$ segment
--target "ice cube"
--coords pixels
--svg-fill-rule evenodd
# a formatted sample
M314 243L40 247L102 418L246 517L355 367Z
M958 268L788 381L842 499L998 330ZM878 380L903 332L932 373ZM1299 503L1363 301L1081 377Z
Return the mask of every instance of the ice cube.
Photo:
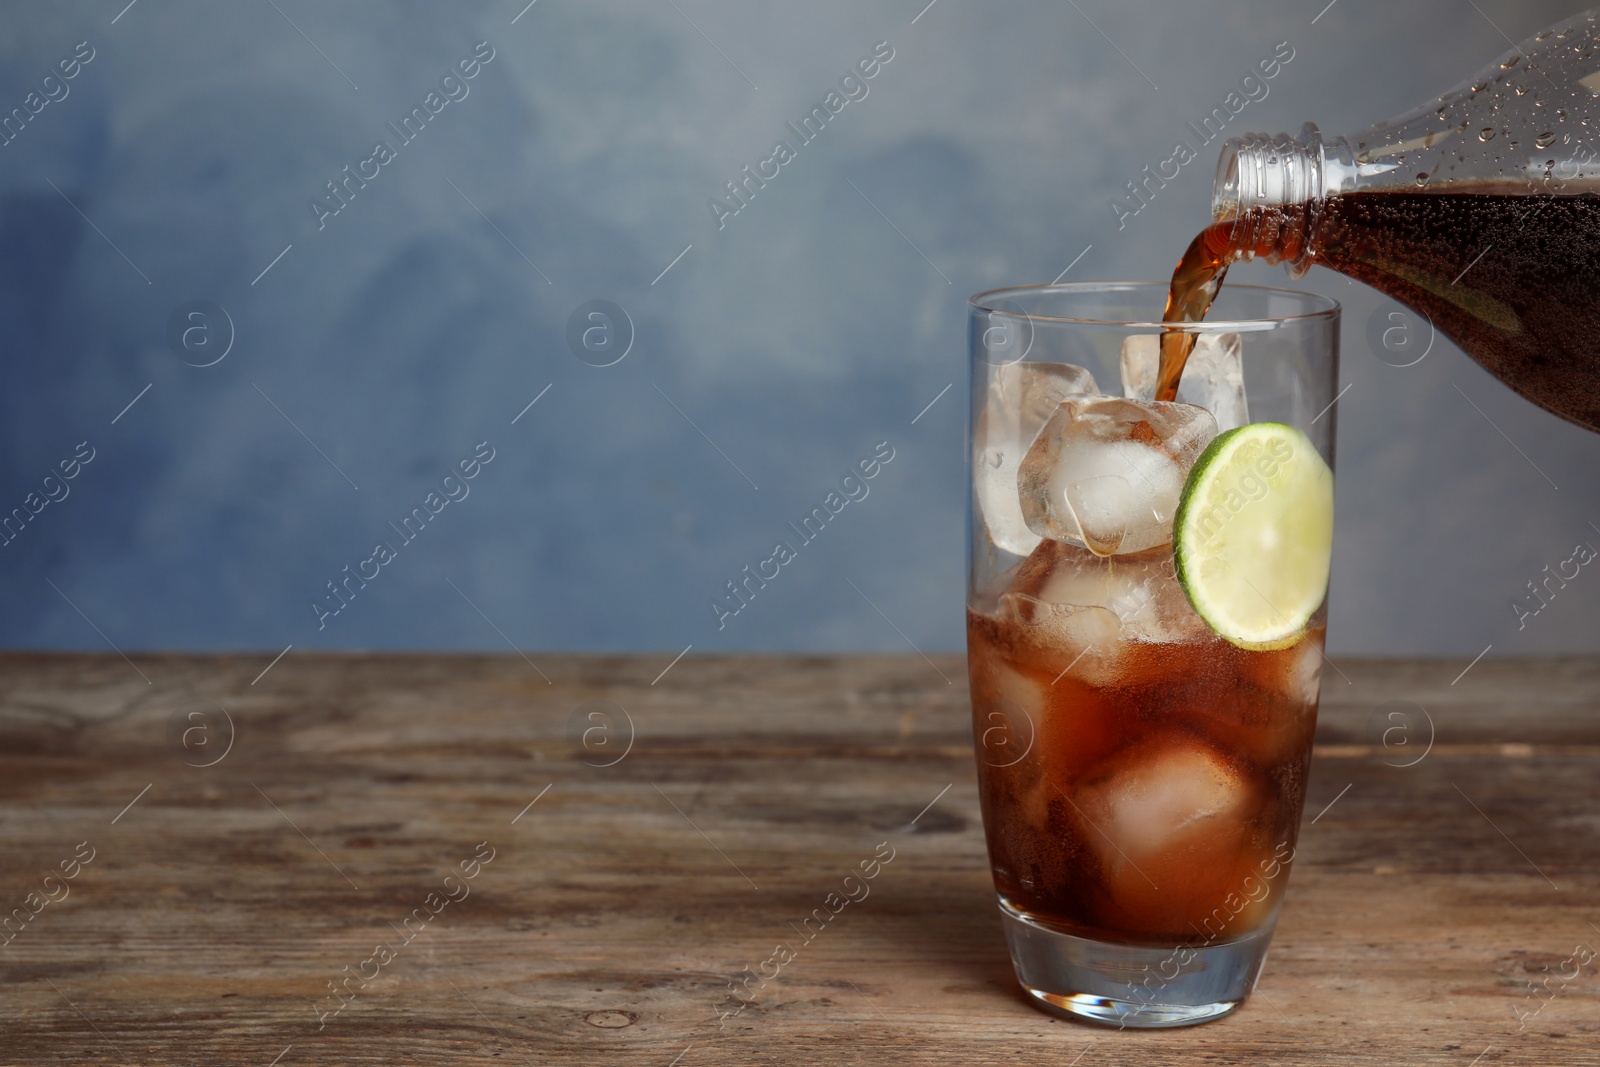
M1129 643L1174 644L1208 640L1212 632L1192 608L1178 581L1170 549L1158 548L1135 554L1103 557L1074 545L1046 539L1018 568L1015 577L1000 601L1012 618L1032 624L1042 639L1060 643L1068 661L1076 663L1071 673L1093 684L1103 684L1124 667ZM1088 649L1082 660L1076 658Z
M1083 671L1093 669L1097 658L1089 643L1099 640L1102 647L1115 651L1115 622L1104 609L1048 605L1007 593L997 615L968 628L969 680L979 758L986 766L1004 770L1011 787L1030 790L1024 803L1042 827L1052 799L1061 796L1054 786L1031 787L1046 768L1047 753L1071 752L1075 759L1093 761L1112 752L1118 733L1094 704L1082 699L1082 691L1066 680L1069 675L1083 681ZM1111 632L1067 634L1083 620L1079 617L1104 616L1110 620ZM1028 609L1028 619L1020 618L1010 609L1019 602Z
M1305 634L1298 643L1286 649L1251 657L1251 668L1259 683L1280 695L1292 705L1309 708L1317 704L1323 662L1323 630Z
M1185 365L1177 393L1177 401L1205 408L1216 418L1220 433L1250 422L1243 379L1240 336L1236 333L1199 334ZM1158 377L1160 335L1145 334L1126 337L1122 344L1121 373L1124 397L1141 400L1153 400Z
M1022 557L1027 556L1042 540L1024 521L1018 494L1017 473L1020 462L1061 401L1070 396L1099 393L1091 373L1080 367L1060 363L1016 362L994 369L985 403L975 429L976 464L975 481L978 509L994 545Z
M1124 635L1130 640L1167 645L1211 641L1216 640L1214 633L1194 609L1177 578L1171 547L1166 547L1145 555L1155 555L1149 580L1141 588L1147 599L1137 612L1124 612L1122 616Z
M1153 610L1154 597L1147 587L1159 574L1158 553L1105 559L1077 546L1046 539L1019 567L1011 586L999 598L999 614L1027 644L1029 658L1054 679L1066 675L1093 686L1116 685L1127 669L1128 640L1137 640L1129 626L1145 630L1159 622Z
M1238 830L1249 799L1249 786L1210 749L1197 743L1158 743L1133 750L1079 787L1077 803L1100 832L1097 851L1104 867L1118 867L1130 861L1156 863L1199 831Z
M1044 537L1086 547L1099 556L1135 553L1170 542L1172 522L1188 469L1217 431L1217 421L1205 410L1191 405L1093 396L1063 399L1023 459L1018 472L1021 512L1028 529Z
M1243 894L1243 882L1260 850L1250 825L1261 803L1258 789L1211 748L1195 740L1154 739L1129 748L1074 785L1069 808L1078 827L1078 835L1096 859L1106 893L1120 920L1138 929L1186 934L1187 923L1200 921L1230 893Z
M1149 574L1145 559L1141 557L1119 560L1117 566L1110 566L1105 559L1075 545L1049 539L1043 542L1019 567L1009 591L1052 605L1094 606L1114 608L1139 599L1139 589Z
M987 710L982 719L976 722L981 757L987 765L1004 767L1015 766L1033 751L1039 727L1049 709L1048 683L1014 669L1001 657L995 656L973 672L973 700L975 705Z

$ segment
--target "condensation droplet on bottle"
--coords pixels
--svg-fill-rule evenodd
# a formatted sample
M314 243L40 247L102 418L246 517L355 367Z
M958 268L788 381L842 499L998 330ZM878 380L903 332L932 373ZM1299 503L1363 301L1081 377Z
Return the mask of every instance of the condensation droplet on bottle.
M1483 142L1488 142L1494 138L1496 131L1493 127L1483 127L1479 133L1479 140Z
M1564 108L1556 108L1555 115L1558 120L1564 120L1566 117L1566 112Z
M1516 96L1520 97L1526 94L1529 90L1524 86L1519 84L1519 85L1514 86L1514 91Z
M1535 146L1540 149L1548 148L1555 140L1555 134L1550 131L1546 131L1539 134L1535 140Z
M1519 53L1511 57L1500 65L1502 69L1508 70L1515 66L1523 57Z
M1420 172L1416 175L1415 184L1420 187L1424 185L1428 179L1429 176L1427 172Z

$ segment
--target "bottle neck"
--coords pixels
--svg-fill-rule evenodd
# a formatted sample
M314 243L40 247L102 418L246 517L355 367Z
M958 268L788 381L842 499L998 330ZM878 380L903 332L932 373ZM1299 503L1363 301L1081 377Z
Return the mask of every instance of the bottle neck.
M1355 189L1357 170L1349 143L1342 137L1325 141L1316 126L1307 122L1297 137L1251 133L1230 139L1224 145L1218 165L1211 204L1215 223L1235 222L1234 246L1247 256L1257 255L1285 263L1296 276L1308 269L1315 256L1315 226L1324 198Z

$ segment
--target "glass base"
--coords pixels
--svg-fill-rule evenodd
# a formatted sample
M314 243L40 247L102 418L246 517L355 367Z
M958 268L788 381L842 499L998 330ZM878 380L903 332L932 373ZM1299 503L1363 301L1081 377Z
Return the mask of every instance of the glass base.
M1191 1025L1228 1015L1244 1002L1260 974L1276 922L1275 913L1258 930L1229 942L1189 948L1123 945L1087 939L1052 929L1022 914L1002 898L999 908L1017 978L1037 1006L1052 1013L1122 1028L1159 1028Z

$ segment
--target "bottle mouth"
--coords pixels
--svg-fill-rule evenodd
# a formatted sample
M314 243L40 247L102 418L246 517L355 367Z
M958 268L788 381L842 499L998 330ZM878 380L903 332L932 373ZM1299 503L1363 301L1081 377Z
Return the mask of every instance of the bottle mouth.
M1253 208L1290 205L1316 199L1322 195L1324 150L1320 133L1315 125L1307 123L1296 138L1286 134L1249 133L1226 140L1219 158L1212 201L1213 222L1221 222L1236 219Z

